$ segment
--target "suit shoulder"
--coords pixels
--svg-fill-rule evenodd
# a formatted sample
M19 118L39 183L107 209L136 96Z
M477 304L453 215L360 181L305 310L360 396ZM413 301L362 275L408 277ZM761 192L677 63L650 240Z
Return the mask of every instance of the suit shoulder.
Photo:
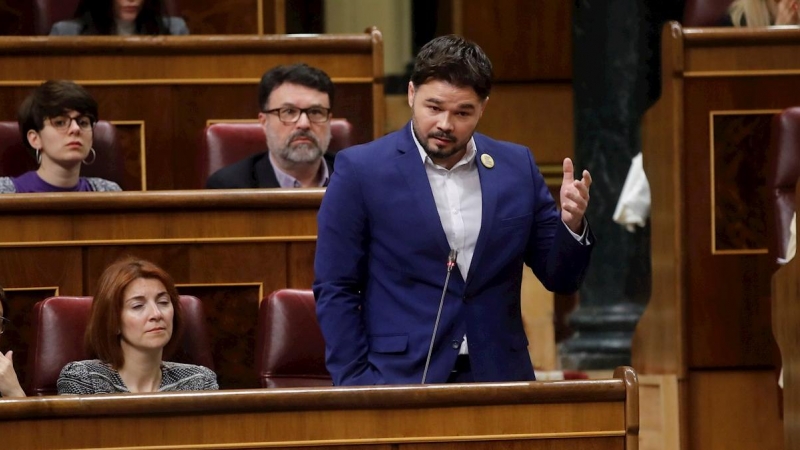
M86 179L93 191L100 192L115 192L122 191L121 187L116 183L112 181L97 177L87 177Z
M169 31L171 35L189 35L190 33L187 25L184 19L179 17L173 16L165 16L163 20Z
M267 152L263 152L252 155L220 169L213 173L208 179L206 183L206 188L217 189L228 189L257 188L256 181L253 175L254 167L259 160L267 155Z
M166 391L179 390L214 390L218 389L218 385L215 373L207 367L196 365L182 363L162 361L164 379L163 380L162 390Z
M71 20L59 21L52 25L49 35L53 36L75 36L80 35L83 29L85 24L81 20L73 19Z

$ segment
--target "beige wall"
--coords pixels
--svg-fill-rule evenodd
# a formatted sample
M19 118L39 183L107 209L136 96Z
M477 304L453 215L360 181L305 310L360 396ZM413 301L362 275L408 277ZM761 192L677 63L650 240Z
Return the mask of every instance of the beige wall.
M368 27L376 25L383 35L384 49L384 67L386 75L403 73L407 62L412 58L411 13L411 2L407 0L325 0L324 7L326 33L361 33Z

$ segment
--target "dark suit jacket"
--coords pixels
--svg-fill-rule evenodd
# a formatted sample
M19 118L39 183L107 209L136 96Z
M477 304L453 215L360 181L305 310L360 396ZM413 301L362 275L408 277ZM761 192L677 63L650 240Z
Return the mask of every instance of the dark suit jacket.
M313 290L317 301L317 315L326 343L326 363L336 385L407 384L420 383L444 283L449 247L422 160L408 126L370 143L343 150L337 154L336 168L320 207ZM583 280L592 247L581 245L567 230L528 148L519 145L497 141L476 132L477 162L482 194L482 222L466 283L457 269L452 272L428 374L428 382L445 382L454 365L463 335L467 336L472 373L476 381L510 381L535 379L521 316L520 297L523 263L529 266L548 289L560 292L574 292ZM482 154L491 154L495 163L491 170L479 162Z
M217 171L209 177L206 183L206 188L211 189L271 188L279 188L280 186L267 152L255 154L221 169ZM323 157L328 167L329 173L333 173L334 160L335 154L325 153Z

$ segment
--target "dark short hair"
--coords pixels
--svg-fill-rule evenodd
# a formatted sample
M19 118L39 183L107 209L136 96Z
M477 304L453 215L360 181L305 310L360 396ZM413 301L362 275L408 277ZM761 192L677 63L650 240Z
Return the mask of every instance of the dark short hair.
M328 75L323 71L319 69L303 63L290 65L281 65L273 68L263 74L259 87L258 97L259 105L259 110L263 111L273 90L285 83L289 83L304 86L322 92L327 93L331 107L333 106L334 96L334 86Z
M81 86L71 81L63 80L49 80L37 87L22 103L18 111L18 123L23 143L32 151L33 149L27 139L28 130L41 131L44 127L45 119L65 114L70 110L74 110L80 114L90 116L93 122L98 119L98 105L94 98Z
M126 257L110 265L100 277L92 304L90 317L85 336L85 341L88 352L117 369L123 366L124 358L120 342L121 317L124 301L124 292L128 285L135 280L142 278L159 280L164 286L174 309L173 322L173 332L170 340L165 347L163 354L165 358L172 354L180 343L180 339L183 332L184 322L179 297L172 277L162 269L151 262L131 257Z
M84 26L80 32L84 35L114 35L116 23L113 8L114 0L81 0L76 11L75 17L83 22ZM145 0L140 11L135 20L135 26L136 34L149 35L166 35L170 34L169 28L164 20L164 15L165 8L162 0Z
M433 39L422 47L416 57L410 81L417 87L431 80L443 81L459 87L471 87L482 100L489 96L493 74L491 61L477 44L456 35L447 35Z

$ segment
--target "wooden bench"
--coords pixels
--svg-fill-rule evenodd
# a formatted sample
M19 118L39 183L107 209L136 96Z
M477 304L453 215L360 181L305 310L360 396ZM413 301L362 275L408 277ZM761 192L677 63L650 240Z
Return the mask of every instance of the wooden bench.
M197 189L194 171L202 131L209 123L231 121L255 121L259 111L257 87L264 72L277 65L303 62L326 71L336 85L333 116L347 118L354 126L352 143L362 143L383 135L385 103L383 89L383 55L382 38L379 31L372 29L362 35L326 35L308 36L286 35L253 36L77 37L5 37L0 40L0 120L15 120L18 106L34 87L48 79L71 79L86 87L98 101L100 118L114 123L122 137L121 145L127 161L127 177L147 190Z
M3 346L14 350L15 366L24 384L28 344L33 340L32 307L36 302L53 295L93 295L99 275L112 262L125 255L133 255L153 261L173 276L181 294L194 295L203 300L210 327L215 361L221 386L228 388L254 388L259 386L254 361L257 313L260 300L274 290L284 288L310 288L313 278L313 264L316 236L316 215L324 190L320 189L261 190L40 194L11 194L0 196L0 282L5 287L10 305L12 325L3 336Z
M770 307L770 278L777 266L767 253L770 232L766 225L766 161L772 115L786 107L800 104L800 58L800 32L784 29L684 28L673 22L665 27L662 36L662 97L646 115L643 125L643 158L652 193L652 296L633 339L633 366L643 374L668 377L678 382L681 448L702 449L783 449L775 366L778 358L772 333Z
M235 448L260 449L274 448L399 450L462 449L479 450L496 448L557 450L576 449L609 450L638 448L638 399L636 374L631 368L619 367L613 379L527 383L481 383L461 385L393 386L369 387L243 390L233 391L48 397L0 400L0 430L4 448L71 449L119 449Z

